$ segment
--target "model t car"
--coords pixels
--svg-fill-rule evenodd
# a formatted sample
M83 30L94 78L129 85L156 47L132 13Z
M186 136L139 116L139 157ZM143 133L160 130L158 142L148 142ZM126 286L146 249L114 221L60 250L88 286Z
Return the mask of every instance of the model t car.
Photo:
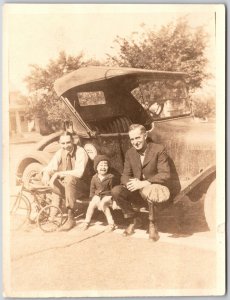
M171 197L174 204L185 201L199 202L203 201L204 215L210 230L215 227L215 171L215 149L214 128L212 124L194 122L192 111L192 104L188 94L185 80L187 75L179 72L171 72L126 68L94 67L84 67L65 75L54 83L54 89L63 102L69 115L68 123L74 132L80 137L82 144L92 161L97 153L107 154L111 159L114 168L120 173L122 172L125 153L130 146L128 135L129 124L136 123L144 125L149 132L149 136L154 142L164 144L169 154L171 170ZM49 135L36 145L34 151L23 157L18 166L17 173L26 181L37 171L48 163L53 154L57 150L60 131Z

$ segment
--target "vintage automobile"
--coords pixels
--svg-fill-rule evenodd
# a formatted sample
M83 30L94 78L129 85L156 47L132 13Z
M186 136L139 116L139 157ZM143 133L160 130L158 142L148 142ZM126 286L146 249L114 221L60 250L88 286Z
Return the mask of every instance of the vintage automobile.
M107 154L111 159L114 168L120 173L122 172L125 153L130 146L128 135L128 128L131 123L139 123L144 125L148 131L149 136L154 142L164 144L169 154L172 176L170 185L173 203L183 202L185 198L190 201L203 201L204 214L210 230L215 229L215 179L216 175L215 158L215 123L199 123L194 119L192 111L192 103L187 93L185 73L148 70L131 68L89 67L85 67L72 72L55 81L54 88L58 96L60 96L70 117L66 125L80 136L82 144L92 161L97 153ZM60 131L43 138L35 147L34 151L24 156L18 165L17 174L27 180L36 172L48 163L53 154L57 150Z

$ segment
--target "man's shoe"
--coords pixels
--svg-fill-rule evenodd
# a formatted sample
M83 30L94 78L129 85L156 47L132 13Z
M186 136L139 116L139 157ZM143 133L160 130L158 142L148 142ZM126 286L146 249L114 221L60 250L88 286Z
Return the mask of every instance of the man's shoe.
M72 219L68 219L64 225L60 228L60 231L68 231L74 227L75 225L75 221Z
M74 213L73 213L72 209L68 209L68 218L66 222L60 229L60 231L68 231L74 227L75 225L74 217Z
M149 228L149 239L155 242L159 240L160 236L159 235L155 224L151 222L150 221Z
M142 226L142 222L141 218L137 217L133 219L133 220L128 226L123 233L123 236L129 236L133 234L134 234L136 228L140 228Z
M123 236L126 236L124 237L132 235L135 231L134 228L135 230L135 224L133 223L129 224L128 226L123 233Z

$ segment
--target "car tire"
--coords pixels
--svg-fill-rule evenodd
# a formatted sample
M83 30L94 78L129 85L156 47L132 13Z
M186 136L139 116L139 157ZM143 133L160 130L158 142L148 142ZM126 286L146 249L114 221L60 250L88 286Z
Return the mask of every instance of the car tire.
M28 186L30 181L33 176L41 172L44 167L43 166L43 165L37 162L32 162L34 163L29 164L25 169L23 173L23 174L22 178L24 183L27 188Z
M209 186L207 192L205 196L204 203L204 212L206 221L210 231L214 232L215 230L216 232L216 180L214 180Z

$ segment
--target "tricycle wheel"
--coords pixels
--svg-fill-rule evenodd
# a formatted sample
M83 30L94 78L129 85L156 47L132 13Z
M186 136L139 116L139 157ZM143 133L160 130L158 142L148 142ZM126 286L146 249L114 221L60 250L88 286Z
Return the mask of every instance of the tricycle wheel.
M204 210L206 221L210 231L215 231L216 229L216 180L214 180L210 185L205 196L204 203Z
M53 205L48 205L41 209L41 210L38 215L37 222L38 225L41 230L45 232L53 232L57 230L62 224L63 219L63 215L61 209Z
M19 194L15 196L11 196L11 207L10 211L11 219L10 217L11 222L10 227L11 225L11 230L18 230L22 228L25 225L29 223L30 219L31 208L30 203L26 196L25 196L20 193Z

